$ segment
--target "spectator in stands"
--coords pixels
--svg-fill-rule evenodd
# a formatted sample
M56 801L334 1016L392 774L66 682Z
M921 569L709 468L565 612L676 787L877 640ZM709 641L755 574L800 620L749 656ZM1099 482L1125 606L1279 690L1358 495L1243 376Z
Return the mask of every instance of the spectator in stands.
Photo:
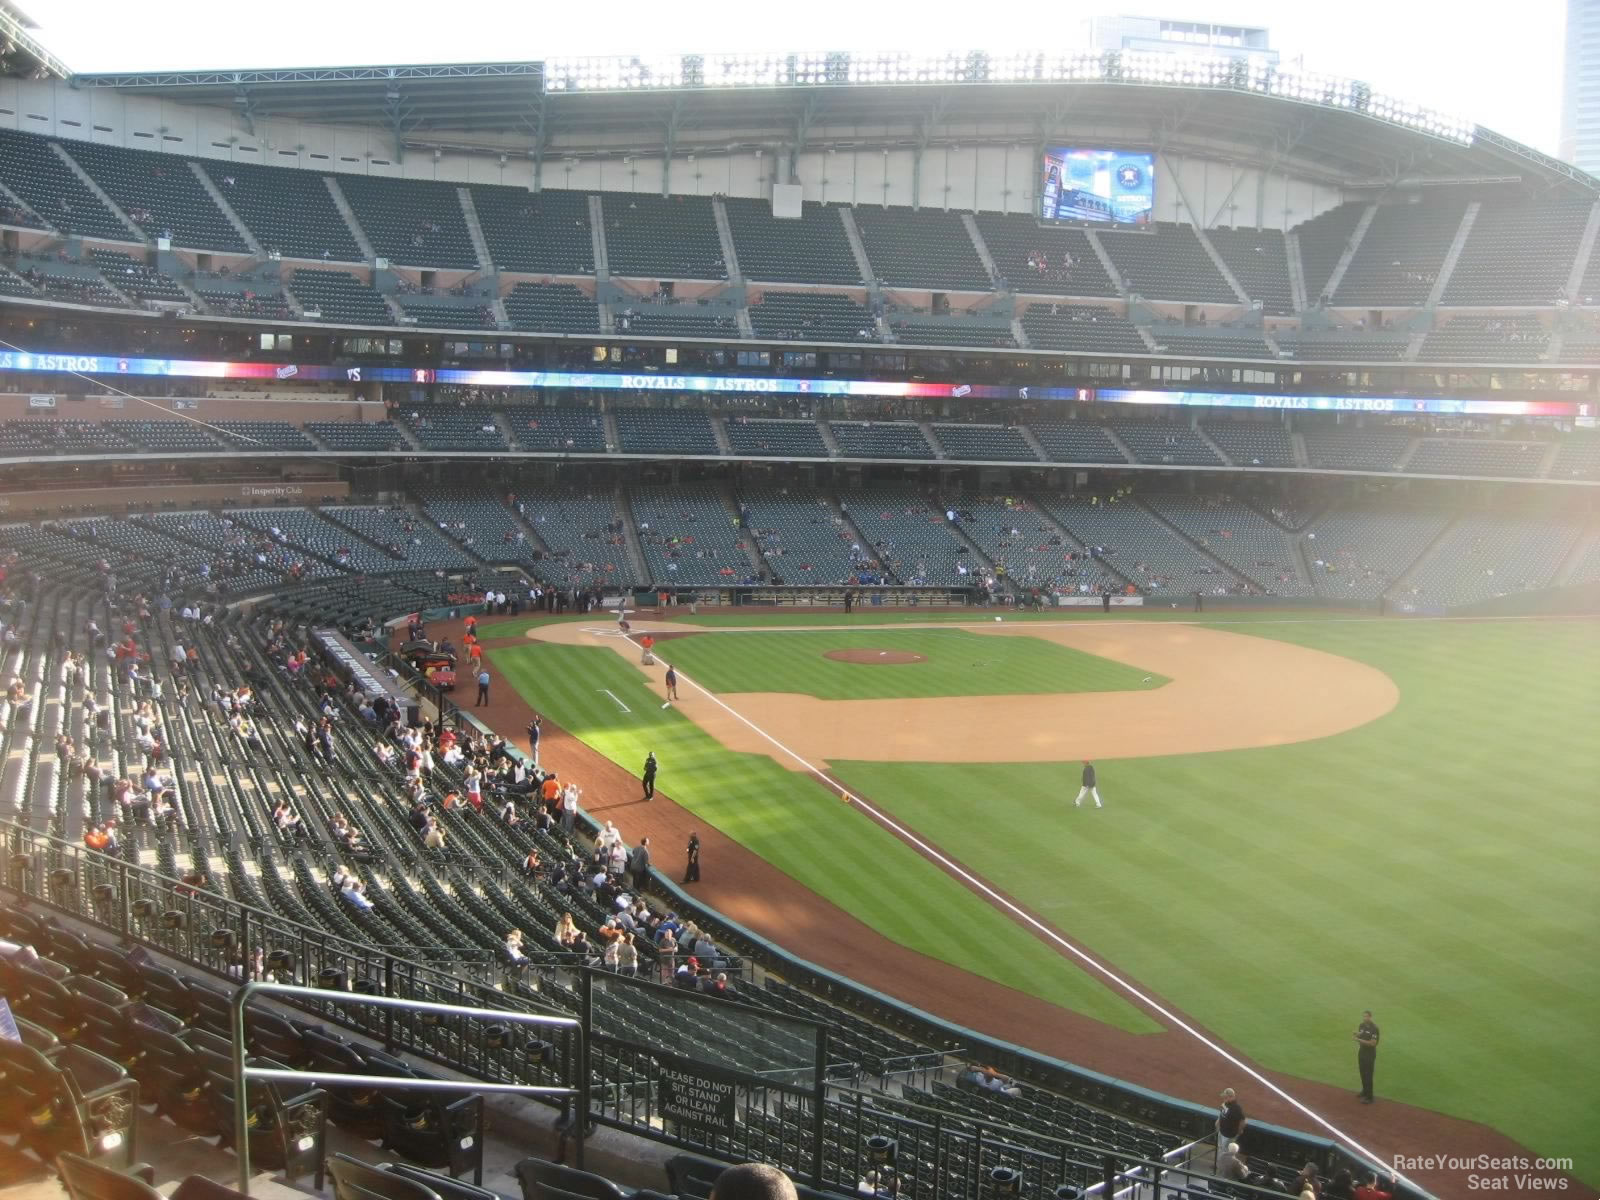
M656 943L657 953L661 964L662 982L670 982L676 967L676 958L678 950L678 944L672 929L667 927L660 935Z
M287 800L280 799L274 809L272 815L274 824L278 831L284 838L299 838L303 833L301 826L301 819L298 814L294 813Z
M1319 1192L1321 1200L1353 1200L1354 1195L1353 1180L1352 1174L1348 1168L1339 1168Z
M523 936L520 929L511 929L505 936L504 951L512 966L520 968L527 966L530 961L523 949Z
M359 912L367 912L372 910L374 906L369 897L365 893L364 884L352 876L347 876L343 882L340 894L343 901Z
M637 975L639 966L639 957L634 935L630 933L624 933L616 944L617 950L617 969L619 973L631 977Z
M797 1200L798 1194L793 1182L779 1168L763 1163L751 1163L728 1168L717 1177L710 1194L710 1200Z
M1215 1123L1216 1147L1219 1158L1225 1151L1228 1144L1240 1140L1244 1131L1248 1124L1248 1119L1242 1106L1238 1101L1234 1089L1226 1087L1221 1094L1221 1106L1218 1117Z
M1244 1182L1249 1180L1250 1172L1245 1156L1241 1153L1237 1142L1229 1141L1217 1161L1216 1173L1219 1177L1232 1182Z
M1374 1173L1368 1182L1355 1189L1353 1195L1355 1200L1393 1200L1395 1186L1392 1177L1387 1185L1380 1183L1378 1176Z
M428 824L423 834L423 842L425 847L430 850L444 850L446 840L444 831L437 821L430 819Z
M650 873L649 836L644 836L628 857L627 868L635 892L643 892L648 884Z
M570 947L580 934L570 912L563 912L557 923L555 934L558 943L565 948Z

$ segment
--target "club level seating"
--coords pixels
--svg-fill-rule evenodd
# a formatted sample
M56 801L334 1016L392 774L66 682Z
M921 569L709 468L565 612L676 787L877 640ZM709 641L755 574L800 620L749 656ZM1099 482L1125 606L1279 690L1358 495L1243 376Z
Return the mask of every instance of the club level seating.
M1221 465L1217 455L1193 429L1186 425L1166 422L1113 422L1110 427L1139 462L1169 465Z
M475 560L444 537L426 521L407 509L372 506L340 506L326 506L319 512L324 518L352 530L405 564L405 569L422 570L470 571L476 566Z
M757 338L831 342L877 341L876 321L866 308L848 297L830 293L766 291L758 303L750 305L748 311L752 327Z
M127 301L107 284L91 265L50 260L35 260L22 271L23 276L41 290L46 297L66 303L123 308L127 307Z
M973 217L1001 277L1016 293L1115 298L1119 293L1082 229L1040 226L1032 217L1021 214L978 213Z
M1288 334L1281 333L1274 336L1280 348L1299 359L1309 361L1329 361L1386 362L1403 360L1409 346L1409 337L1353 332L1318 331L1313 333Z
M1038 496L1044 510L1085 546L1097 549L1103 564L1152 595L1187 596L1197 592L1207 595L1249 590L1236 577L1137 505L1127 500L1108 499L1101 503L1095 496Z
M1038 458L1020 431L1012 426L936 423L933 428L936 439L948 458L994 461L1035 462Z
M152 299L186 304L188 298L176 281L140 262L128 254L97 248L90 248L89 259L116 288L125 294L141 300Z
M298 428L286 422L276 421L249 421L222 420L212 423L228 436L227 441L231 449L242 451L313 451L317 449L315 443Z
M1600 363L1600 330L1585 329L1572 331L1563 335L1559 359L1563 362L1578 364L1589 364Z
M1238 297L1221 274L1190 226L1162 222L1132 230L1112 229L1098 230L1096 235L1121 274L1128 293L1159 300L1205 301L1238 305Z
M1007 349L1016 347L1009 322L1002 325L980 323L980 318L962 316L940 317L917 314L890 317L890 341L903 344Z
M121 420L104 422L105 427L145 451L169 453L196 453L215 452L223 448L223 443L199 424L179 419L159 420Z
M783 420L730 416L724 421L733 454L752 457L769 457L791 459L828 457L828 451L815 420Z
M651 454L674 453L692 455L716 455L720 453L709 415L703 410L625 407L616 410L615 416L622 453Z
M275 285L260 290L197 286L195 290L208 310L216 315L273 321L294 320L296 316L283 291Z
M0 266L0 295L39 299L39 290L29 282L8 268Z
M854 208L854 217L871 266L880 282L891 287L916 287L940 290L990 291L993 284L959 213L928 209L863 205Z
M125 242L138 241L136 237L79 178L58 155L47 139L0 128L0 179L43 219L62 232Z
M863 282L837 207L805 201L799 220L773 217L769 201L729 197L723 202L744 279L760 282L793 282L859 286Z
M828 425L845 457L862 458L929 459L935 458L934 450L928 443L919 426L910 422L875 422L829 421Z
M136 453L139 447L127 437L105 424L32 417L4 423L7 443L21 452L70 455Z
M399 263L418 266L475 269L480 266L467 228L456 185L421 180L371 176L341 175L334 178L377 256Z
M1043 422L1031 421L1029 428L1046 452L1047 461L1073 463L1125 463L1129 461L1105 430L1099 425L1073 421Z
M518 449L536 452L602 453L607 451L604 419L598 410L584 407L523 405L508 407L502 410L514 444Z
M389 421L353 422L307 422L305 430L334 451L384 451L402 449L407 445L399 429Z
M288 287L309 317L315 311L324 322L371 325L389 325L393 323L390 312L381 295L372 287L346 272L299 268L291 277Z
M683 586L724 584L747 579L754 571L744 544L746 537L715 486L686 484L673 486L634 486L629 489L630 502L651 583L657 585Z
M617 331L642 336L697 338L727 338L739 336L735 311L729 308L683 304L667 309L654 308L634 310L626 308L621 313L613 313Z
M1328 284L1358 225L1367 205L1355 202L1345 202L1295 227L1294 231L1299 247L1306 299L1309 305L1315 307L1325 296Z
M728 269L722 257L721 244L710 199L698 196L662 196L645 193L605 193L601 197L606 226L605 232L609 269L613 275L659 279L726 279Z
M1264 313L1287 316L1294 312L1293 294L1289 276L1285 239L1281 230L1237 228L1211 228L1206 230L1207 238L1250 299L1261 302Z
M1445 305L1552 305L1563 293L1593 202L1586 199L1539 203L1515 202L1485 202L1481 205L1440 301Z
M1081 353L1123 353L1146 354L1150 351L1136 327L1121 316L1103 307L1035 304L1029 306L1021 320L1030 345L1036 349Z
M99 143L71 141L61 145L123 212L151 238L170 235L175 246L243 253L247 248L237 232L195 176L186 159L158 152L130 149Z
M504 304L513 329L521 331L598 334L601 330L599 310L595 300L574 285L518 283L504 298Z
M1497 596L1547 587L1578 536L1581 528L1577 522L1557 522L1545 517L1514 514L1481 514L1461 517L1438 542L1435 548L1392 595L1430 606L1452 607Z
M523 487L513 504L555 557L540 568L541 576L559 584L618 586L631 581L620 518L615 500L609 493L594 493L575 489L537 488Z
M594 245L589 212L589 196L585 193L546 189L533 193L521 188L475 185L469 189L491 262L502 271L590 276L594 270Z
M862 534L861 553L875 558L901 582L930 585L971 585L982 568L947 523L945 509L913 487L902 486L843 491L840 498L848 518Z
M1263 424L1259 422L1208 421L1202 423L1202 429L1235 465L1245 467L1278 467L1291 468L1296 466L1291 436L1281 426Z
M1458 316L1428 332L1418 357L1423 361L1475 362L1534 362L1543 358L1548 347L1549 333L1536 316L1507 316L1498 317Z
M1366 471L1396 471L1411 445L1411 435L1402 432L1371 429L1312 428L1304 431L1309 465L1314 468Z
M1558 449L1549 474L1550 479L1600 479L1600 438L1592 435L1571 435L1564 440Z
M1314 590L1300 562L1293 535L1244 504L1176 496L1151 497L1150 507L1211 554L1271 595L1299 597L1310 596Z
M525 564L533 561L539 549L508 509L496 498L481 491L457 489L429 489L422 493L422 508L427 517L447 535L487 562L501 564Z
M397 295L396 300L406 317L414 319L419 326L426 328L477 330L489 330L497 327L494 315L488 305L480 302L453 302L447 299L419 296Z
M1156 344L1156 353L1196 358L1273 358L1272 350L1259 334L1241 331L1209 334L1193 334L1158 326L1151 331Z
M1539 473L1547 451L1547 442L1508 442L1483 439L1449 438L1423 438L1407 466L1408 473L1532 478Z
M839 514L819 496L772 487L742 489L739 498L747 535L773 578L789 584L824 584L877 579L876 569L865 552L851 553L857 537Z
M1306 527L1303 547L1317 594L1328 598L1374 600L1388 591L1446 527L1448 519L1443 513L1352 507L1333 510Z
M268 254L277 253L285 257L350 262L363 262L363 253L333 199L323 175L315 172L262 166L249 163L201 160L200 164L230 206Z
M431 450L488 452L509 450L509 446L495 419L494 411L484 406L410 405L395 409L395 416L415 437L424 448Z
M1340 305L1416 306L1426 302L1465 213L1465 201L1381 204L1335 292L1334 303Z

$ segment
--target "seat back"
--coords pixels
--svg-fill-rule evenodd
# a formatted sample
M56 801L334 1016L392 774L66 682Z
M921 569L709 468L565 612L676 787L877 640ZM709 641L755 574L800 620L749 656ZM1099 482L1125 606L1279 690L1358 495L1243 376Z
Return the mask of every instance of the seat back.
M524 1200L623 1200L624 1191L604 1177L536 1158L527 1158L516 1163L515 1172L522 1189Z
M63 1184L71 1200L161 1200L161 1193L141 1179L72 1152L62 1152L55 1161Z
M711 1190L716 1180L727 1168L729 1164L688 1154L678 1154L669 1158L665 1165L670 1190L676 1195L694 1200L703 1200L711 1195Z
M463 1182L449 1176L406 1164L386 1163L382 1167L388 1173L417 1182L430 1189L442 1200L501 1200L496 1192Z
M335 1200L440 1200L439 1195L423 1183L367 1164L342 1153L336 1153L328 1160L328 1168L333 1177Z

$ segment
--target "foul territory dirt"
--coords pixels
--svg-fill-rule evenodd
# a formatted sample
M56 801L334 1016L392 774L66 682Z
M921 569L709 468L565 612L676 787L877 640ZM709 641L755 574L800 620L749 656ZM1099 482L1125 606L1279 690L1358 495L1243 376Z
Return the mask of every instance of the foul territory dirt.
M1161 1015L1162 1034L1132 1035L907 949L794 880L672 801L670 777L663 777L653 802L641 801L638 781L628 772L546 720L540 760L583 786L586 809L616 823L630 842L650 835L659 869L672 874L691 830L702 842L703 881L688 886L698 900L800 957L964 1027L1141 1086L1211 1107L1223 1086L1235 1087L1252 1118L1339 1140L1306 1109L1377 1155L1530 1155L1525 1148L1486 1126L1383 1100L1369 1107L1358 1102L1353 1054L1348 1087L1331 1086L1269 1071L1231 1047L1227 1050L1292 1095L1302 1108L1257 1085L1210 1046ZM1183 702L1165 712L1183 714L1185 729L1169 733L1152 727L1137 749L1104 750L1122 736L1103 726L1092 733L1050 733L1063 748L1038 749L1040 758L1173 752L1156 746L1216 749L1205 736L1222 737L1224 746L1269 745L1330 734L1377 717L1393 707L1398 694L1385 676L1336 657L1192 626L1122 624L1113 620L1093 625L988 631L992 636L1048 636L1079 649L1134 663L1173 682L1152 692L1068 697L1106 721L1118 705ZM493 703L473 713L520 744L533 710L503 683L493 689ZM578 618L533 630L528 636L574 644L612 645L637 666L638 652L620 641L585 634L603 623ZM808 755L871 758L889 755L851 752L844 724L836 721L814 739L795 737ZM942 721L939 729L901 728L897 736L916 742L902 757L926 761L951 728ZM1442 1197L1468 1196L1462 1173L1418 1171L1410 1177ZM690 687L679 706L731 745L734 741L700 710L717 707ZM1165 999L1144 993L1219 1047L1224 1044ZM705 634L702 628L646 623L654 632ZM961 702L967 723L993 702ZM1029 697L1027 728L1036 725L1041 697ZM1593 1195L1569 1176L1564 1178L1566 1195ZM495 648L492 619L481 630L491 653ZM793 715L785 718L785 732L804 734ZM1249 693L1267 688L1278 709ZM459 628L441 623L436 635L459 635ZM981 736L971 736L965 752L981 751ZM1062 953L1041 937L1039 953ZM773 753L768 742L738 748ZM1336 711L1354 700L1358 715ZM499 646L526 645L522 638L507 638ZM726 697L742 711L747 697ZM1141 725L1157 710L1138 712ZM1207 709L1227 708L1225 720ZM1019 729L1005 729L1013 744Z

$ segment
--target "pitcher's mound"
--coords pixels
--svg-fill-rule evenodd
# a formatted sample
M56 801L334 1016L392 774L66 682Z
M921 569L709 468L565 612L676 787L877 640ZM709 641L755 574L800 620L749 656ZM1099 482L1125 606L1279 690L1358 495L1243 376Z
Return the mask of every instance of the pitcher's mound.
M877 650L861 648L857 649L838 649L825 652L824 657L831 660L851 663L885 665L897 665L921 662L925 661L925 656L915 653L897 650Z

